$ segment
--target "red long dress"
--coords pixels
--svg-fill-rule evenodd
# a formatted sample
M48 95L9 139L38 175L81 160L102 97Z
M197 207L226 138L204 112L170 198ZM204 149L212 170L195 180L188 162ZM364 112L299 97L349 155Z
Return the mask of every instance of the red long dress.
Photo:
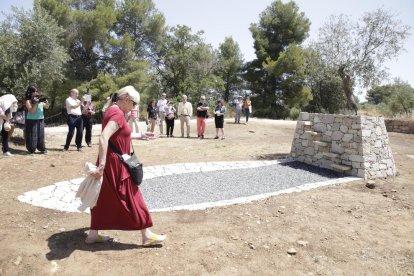
M103 180L98 200L96 206L91 209L91 230L141 230L152 226L152 220L139 188L133 182L128 171L113 151L108 147L106 163L103 176ZM111 106L105 113L102 124L102 130L110 120L114 121L119 124L119 129L110 137L110 141L123 153L130 153L131 137L131 130L125 118L123 113L118 106Z

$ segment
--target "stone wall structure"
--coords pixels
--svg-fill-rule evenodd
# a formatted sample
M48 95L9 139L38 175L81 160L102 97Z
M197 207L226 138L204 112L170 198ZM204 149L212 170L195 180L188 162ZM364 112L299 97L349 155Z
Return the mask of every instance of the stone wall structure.
M410 134L414 134L414 121L407 120L389 119L385 119L385 123L387 131L389 132L393 132Z
M379 178L396 175L396 168L389 143L388 136L383 117L355 116L332 114L322 114L301 112L298 119L291 150L291 157L296 160L302 162L312 165L337 171L343 173L368 179Z

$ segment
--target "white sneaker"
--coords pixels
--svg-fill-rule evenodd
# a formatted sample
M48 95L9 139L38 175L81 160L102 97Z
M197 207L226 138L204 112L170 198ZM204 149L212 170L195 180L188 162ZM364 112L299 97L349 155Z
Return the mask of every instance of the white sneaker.
M14 155L9 152L6 152L2 154L6 155L5 156L11 157Z

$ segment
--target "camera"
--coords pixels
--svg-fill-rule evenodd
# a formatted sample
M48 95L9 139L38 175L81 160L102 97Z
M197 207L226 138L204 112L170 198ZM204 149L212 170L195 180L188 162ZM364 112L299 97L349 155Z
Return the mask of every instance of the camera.
M47 101L47 97L45 96L39 96L39 102L46 102Z
M38 96L34 96L31 101L32 104L36 104L41 102L45 102L47 101L47 97L42 95L36 95Z

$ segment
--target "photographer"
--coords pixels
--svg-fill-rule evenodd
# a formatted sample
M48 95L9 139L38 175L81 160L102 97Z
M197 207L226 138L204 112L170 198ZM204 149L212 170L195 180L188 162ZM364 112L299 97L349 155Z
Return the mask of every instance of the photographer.
M82 103L78 98L80 92L76 89L70 90L70 95L65 101L67 113L68 114L67 121L68 126L69 130L67 136L65 145L63 151L68 151L76 127L76 136L75 141L78 151L82 151L83 124L81 108Z
M26 124L25 129L26 148L30 154L34 153L36 149L40 151L40 153L47 154L47 151L45 145L44 115L44 108L49 108L49 103L46 97L40 96L37 87L34 85L27 87L25 105L27 109L27 115L25 123Z

